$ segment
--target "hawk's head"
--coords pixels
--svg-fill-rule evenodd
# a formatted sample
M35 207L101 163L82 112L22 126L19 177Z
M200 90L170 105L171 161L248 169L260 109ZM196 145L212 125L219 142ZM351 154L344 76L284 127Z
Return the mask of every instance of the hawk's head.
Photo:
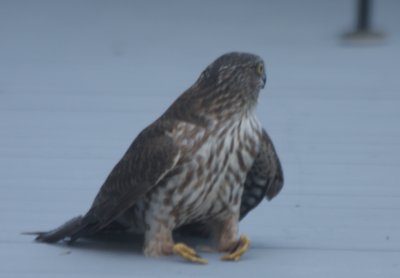
M229 98L233 100L240 99L248 104L255 104L257 100L259 92L265 86L266 80L266 76L264 62L259 56L253 54L236 52L232 52L223 55L218 58L203 71L195 85L196 85L197 89L204 90L215 99L225 99Z
M253 54L236 52L232 52L223 55L218 58L205 69L193 86L181 95L167 111L165 115L175 118L195 119L197 121L204 116L220 119L228 118L236 114L242 115L247 111L252 111L256 104L260 90L265 87L266 77L263 59L258 56Z

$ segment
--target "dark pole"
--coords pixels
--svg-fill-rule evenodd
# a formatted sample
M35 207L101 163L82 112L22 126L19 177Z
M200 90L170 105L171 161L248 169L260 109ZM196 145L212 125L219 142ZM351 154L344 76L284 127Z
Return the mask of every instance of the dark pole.
M357 31L362 32L368 32L370 29L370 18L371 12L370 14L371 5L371 1L369 0L358 0L358 14L357 19L358 17L357 27Z
M372 12L373 4L373 0L356 0L356 11L355 16L356 14L355 27L354 25L355 30L351 32L343 34L343 39L350 41L369 41L374 40L374 41L382 39L384 37L384 33L373 30L372 21L371 19L373 11Z

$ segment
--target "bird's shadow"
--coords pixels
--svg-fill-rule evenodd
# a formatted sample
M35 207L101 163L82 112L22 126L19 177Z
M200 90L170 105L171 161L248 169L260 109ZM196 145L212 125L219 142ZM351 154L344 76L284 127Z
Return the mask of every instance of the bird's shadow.
M124 233L111 233L99 234L88 237L81 238L71 243L67 241L60 242L58 245L62 247L68 248L70 250L86 250L108 252L116 253L137 254L141 254L143 248L144 236L142 235L133 234L122 232Z
M86 250L126 254L143 255L144 235L140 234L135 234L127 232L114 232L112 233L101 233L89 237L81 238L71 243L64 241L57 244L57 246L64 248L68 248L68 251L74 250ZM183 242L193 247L204 246L208 246L212 245L212 241L208 238L195 236L185 235L178 233L174 233L174 238L175 242Z

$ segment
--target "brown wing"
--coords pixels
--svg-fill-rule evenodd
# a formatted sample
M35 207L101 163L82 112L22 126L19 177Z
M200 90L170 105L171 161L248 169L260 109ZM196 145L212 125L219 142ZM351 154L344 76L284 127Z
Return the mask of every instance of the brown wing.
M175 122L182 121L190 122L202 126L207 126L207 120L196 113L203 94L192 94L193 90L199 91L198 87L193 87L179 97L157 121L141 132L109 175L100 190L86 215L76 217L57 228L46 232L32 232L37 236L36 240L46 242L55 242L67 238L73 241L80 237L93 234L103 229L152 189L166 175L173 169L180 157L179 149L168 135L173 130Z
M168 129L165 124L161 124L156 122L156 123L143 130L134 141L122 158L115 166L98 193L90 209L82 220L82 225L86 226L83 233L92 233L103 228L119 216L154 187L167 173L173 169L177 162L179 155L178 149L171 138L167 135Z
M90 235L104 228L140 199L148 192L157 185L160 180L174 168L179 158L179 151L172 139L167 134L170 130L172 126L168 120L159 120L141 132L131 145L120 161L116 165L111 172L102 186L93 203L86 215L76 217L57 228L53 230L45 232L34 232L37 236L36 241L53 242L68 238L73 241L80 237Z
M263 130L262 145L252 167L247 175L244 186L244 191L242 196L240 212L240 219L246 216L248 212L257 206L263 199L265 196L269 201L279 193L283 186L284 180L281 164L271 140L265 130Z

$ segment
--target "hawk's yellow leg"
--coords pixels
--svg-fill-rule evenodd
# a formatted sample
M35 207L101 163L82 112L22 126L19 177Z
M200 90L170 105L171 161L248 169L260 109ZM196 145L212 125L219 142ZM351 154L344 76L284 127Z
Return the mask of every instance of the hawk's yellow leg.
M178 243L173 246L173 252L177 255L181 256L182 257L188 261L195 263L202 264L206 264L209 262L205 259L200 257L194 249L190 247L185 244L181 243Z
M230 261L238 261L245 252L249 249L250 245L250 241L248 237L244 235L241 235L238 241L236 246L234 247L233 251L226 255L222 257L221 256L221 260Z

